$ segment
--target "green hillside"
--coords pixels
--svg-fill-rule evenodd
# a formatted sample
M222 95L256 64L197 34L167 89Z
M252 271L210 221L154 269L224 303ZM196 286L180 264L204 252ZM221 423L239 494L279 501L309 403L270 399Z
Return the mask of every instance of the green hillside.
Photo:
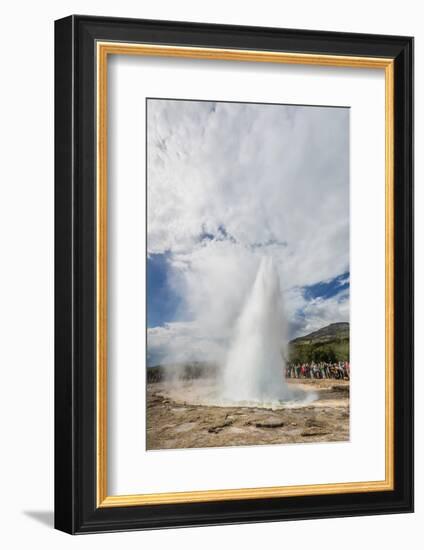
M289 344L289 358L291 362L298 363L308 363L312 361L317 362L323 361L328 362L345 361L349 361L349 323L344 322L340 323L333 323L307 335L294 339Z

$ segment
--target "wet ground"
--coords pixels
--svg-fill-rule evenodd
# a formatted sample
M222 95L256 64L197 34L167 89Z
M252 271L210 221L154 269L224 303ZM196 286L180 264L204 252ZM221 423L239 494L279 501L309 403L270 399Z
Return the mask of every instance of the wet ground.
M211 393L204 390L203 382L196 381L171 385L164 382L147 384L147 450L273 444L342 441L349 441L349 382L336 380L289 380L290 386L298 392L304 392L305 399L285 405L268 404L265 408L246 403L241 406L225 403L218 406L210 404L214 401L205 397Z

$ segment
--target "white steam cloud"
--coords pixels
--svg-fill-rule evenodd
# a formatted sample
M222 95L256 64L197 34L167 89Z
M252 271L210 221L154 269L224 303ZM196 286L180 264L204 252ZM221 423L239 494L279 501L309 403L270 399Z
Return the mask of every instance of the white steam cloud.
M159 361L209 360L222 361L237 318L256 275L260 259L264 253L272 257L279 275L291 336L319 328L328 322L349 320L347 290L329 299L308 299L302 290L304 286L330 280L349 270L349 110L344 108L330 108L161 100L148 100L148 254L168 253L169 282L182 301L175 322L148 329L148 352Z

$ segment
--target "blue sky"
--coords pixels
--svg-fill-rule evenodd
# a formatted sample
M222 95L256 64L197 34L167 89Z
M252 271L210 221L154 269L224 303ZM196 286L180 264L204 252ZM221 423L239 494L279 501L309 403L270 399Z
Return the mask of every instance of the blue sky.
M327 281L321 281L313 285L305 286L302 290L304 295L307 300L311 300L319 298L326 300L346 291L349 289L349 272L345 272Z
M172 279L172 264L169 253L150 255L147 260L147 318L148 328L163 326L179 319L179 310L181 306L181 299L171 283ZM331 298L337 297L343 301L349 298L349 272L345 272L327 281L321 281L314 284L305 286L298 289L306 300L306 305L295 312L296 316L303 317L305 307L311 302L318 300L326 301ZM294 328L289 328L289 336L296 336ZM202 239L213 239L212 235L205 237L203 234Z
M172 322L176 318L179 301L179 297L174 291L170 285L168 276L169 266L169 254L153 254L148 257L147 262L147 322L148 328L158 326L162 326L167 322Z
M271 254L279 274L283 306L290 338L311 332L329 323L349 320L349 109L334 108L162 100L147 100L148 146L147 153L148 232L147 289L148 344L150 361L223 360L238 316L249 293L262 257Z
M147 260L147 317L148 329L159 330L163 329L165 332L174 333L168 328L174 325L178 326L183 321L186 327L196 321L189 318L181 319L181 298L171 283L173 278L172 271L172 263L169 253L150 255ZM305 324L308 320L308 312L311 306L316 308L319 303L324 309L329 300L338 303L346 304L349 299L349 272L345 272L327 281L321 281L315 284L297 288L304 299L303 306L296 310L289 321L288 332L289 339L305 334ZM154 365L160 363L168 356L166 347L151 345L148 350L148 365ZM336 322L340 319L337 317L328 319L328 322ZM346 316L342 316L341 320L346 320Z

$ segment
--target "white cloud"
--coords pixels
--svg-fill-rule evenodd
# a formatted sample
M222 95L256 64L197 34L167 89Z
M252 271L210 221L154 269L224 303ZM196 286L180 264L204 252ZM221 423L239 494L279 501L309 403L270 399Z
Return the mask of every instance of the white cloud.
M295 335L307 334L334 322L349 322L349 289L344 289L333 296L325 299L321 297L306 300L300 290L294 300L294 304L289 300L289 307L290 315L293 321Z
M180 324L169 325L161 331L191 349L200 345L215 348L211 343L227 338L254 278L260 255L272 254L278 267L290 323L295 323L296 304L305 310L307 327L345 319L348 314L348 302L337 304L337 300L324 300L307 303L295 289L333 278L349 270L348 109L155 100L148 101L148 250L150 254L171 252L171 283L182 298L181 318L193 320L196 334L202 332L202 338L188 336ZM176 345L167 343L166 347L176 354Z
M202 326L195 322L176 322L172 323L167 323L163 326L148 329L148 345L149 363L156 364L160 364L179 363L187 361L195 361L201 359L208 362L221 361L224 357L226 346L226 342L215 340L208 335L205 335Z

